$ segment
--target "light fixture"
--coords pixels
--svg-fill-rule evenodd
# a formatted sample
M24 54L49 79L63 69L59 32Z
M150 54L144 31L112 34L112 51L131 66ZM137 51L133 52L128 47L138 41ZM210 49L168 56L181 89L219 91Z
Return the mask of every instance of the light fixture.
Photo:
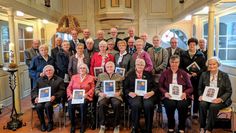
M27 27L25 28L27 32L32 32L33 30L33 28L31 27Z
M49 23L48 22L48 20L44 19L41 21L45 24Z
M16 11L16 15L19 16L24 16L24 13L20 11Z
M186 20L191 20L192 16L193 15L188 15L183 19Z

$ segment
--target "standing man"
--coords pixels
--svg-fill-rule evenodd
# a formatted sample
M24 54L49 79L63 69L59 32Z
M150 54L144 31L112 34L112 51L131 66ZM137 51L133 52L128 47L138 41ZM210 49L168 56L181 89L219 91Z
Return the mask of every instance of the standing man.
M206 43L207 43L206 39L202 38L200 39L199 40L199 47L198 51L200 51L204 54L206 61L207 59L207 52Z
M78 38L78 31L74 29L72 30L71 31L72 40L69 41L70 45L70 50L72 53L76 53L76 47L80 42Z
M123 39L127 42L128 42L129 38L134 38L132 39L136 40L140 38L137 36L135 36L135 28L134 27L130 27L129 26L128 31L129 36Z
M169 60L172 55L179 55L181 57L182 52L183 54L183 50L182 49L178 47L178 39L174 37L173 36L170 40L170 43L171 47L166 48L168 52L168 65L166 66L169 66Z
M89 29L84 29L83 32L83 38L79 40L81 44L82 42L85 46L86 44L86 40L90 37L90 33ZM86 49L86 46L85 47Z
M94 41L94 47L95 51L99 51L99 46L98 46L101 41L104 40L105 42L104 35L105 34L103 30L98 30L97 33L97 37Z
M55 61L56 59L56 54L60 52L61 50L62 52L62 38L60 37L56 37L55 41L56 47L51 50L51 56Z
M135 54L136 50L134 43L135 45L135 40L133 38L129 38L128 43L127 50L128 54L130 54L132 56L134 52Z
M115 45L114 49L118 51L119 51L117 44L121 39L117 37L118 32L117 28L114 27L110 29L110 32L111 38L107 39L108 40L112 39L115 43Z
M142 33L140 37L144 42L144 49L143 47L144 51L146 51L150 48L154 46L153 45L147 42L148 36L149 35L145 32L143 33Z

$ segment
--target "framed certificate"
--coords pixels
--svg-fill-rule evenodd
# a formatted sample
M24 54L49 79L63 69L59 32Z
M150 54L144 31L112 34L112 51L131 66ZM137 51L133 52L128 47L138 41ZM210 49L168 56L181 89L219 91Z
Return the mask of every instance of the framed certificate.
M181 99L182 93L182 85L174 84L169 84L169 93L171 96L171 98L169 99L176 100L183 100Z
M104 72L104 67L94 67L94 75L96 78L99 74Z
M218 94L219 88L218 87L214 87L206 86L203 93L202 100L207 102L211 102L215 99L216 99Z
M195 61L189 65L186 69L190 72L196 72L200 71L200 68L196 62Z
M109 97L114 97L116 88L115 87L115 80L104 80L103 82L103 86L104 88L103 89L105 94Z
M139 79L135 79L135 93L139 96L144 96L147 92L147 80Z
M40 88L39 91L38 99L38 103L49 102L51 97L51 87L47 87L43 88Z
M74 89L73 91L72 104L80 104L84 103L84 100L85 90L81 89Z
M115 69L115 73L119 74L124 77L125 75L125 68L116 67Z

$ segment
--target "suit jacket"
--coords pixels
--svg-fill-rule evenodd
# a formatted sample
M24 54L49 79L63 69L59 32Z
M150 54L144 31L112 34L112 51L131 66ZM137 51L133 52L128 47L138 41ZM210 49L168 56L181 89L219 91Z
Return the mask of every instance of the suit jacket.
M60 52L61 50L62 52L62 48L56 47L52 49L51 52L51 56L55 61L56 59L56 54Z
M181 49L182 48L177 47L174 53L174 55L178 55L181 56L181 54L185 51ZM171 47L167 47L169 48L166 48L168 52L168 63L171 56L172 56Z
M78 40L80 41L79 42L84 44L86 47L86 41L85 40L87 39L83 38Z
M78 59L74 56L76 55L74 55L70 57L68 67L68 73L71 78L72 76L73 75L74 75L78 73L77 69ZM84 57L83 61L88 67L89 69L90 65L90 58L88 56L84 55Z
M76 51L76 48L77 44L75 44L73 40L71 40L69 41L70 45L70 51L74 53L75 55ZM77 40L78 42L76 43L81 43L79 39ZM84 49L86 49L86 45L84 43ZM82 44L83 44L83 43L82 42Z
M125 40L128 44L128 41L130 37L127 37L122 40ZM134 38L135 40L140 39L138 36L134 36Z
M232 102L231 100L232 90L231 84L228 74L223 72L219 70L218 73L217 82L217 86L219 89L218 93L217 98L221 98L223 101L223 102L226 106L230 106ZM201 76L199 81L198 92L199 96L202 96L204 91L205 87L210 85L210 72L208 71L204 72L203 72Z
M119 51L117 44L118 42L122 40L123 39L117 38L116 37L115 45L114 49L118 51ZM114 38L110 38L108 39L107 40L107 41L112 39Z
M125 72L127 73L129 71L130 67L130 63L132 56L129 54L128 53L123 56L122 60L118 65L117 63L120 56L120 53L116 53L118 54L115 54L115 66L118 67L125 68Z
M30 67L31 60L34 59L32 58L36 56L40 54L38 53L36 53L35 49L31 48L27 49L24 51L24 58L27 66Z
M149 48L153 47L153 45L147 42L146 41L145 45L144 49L143 47L144 51L148 51Z

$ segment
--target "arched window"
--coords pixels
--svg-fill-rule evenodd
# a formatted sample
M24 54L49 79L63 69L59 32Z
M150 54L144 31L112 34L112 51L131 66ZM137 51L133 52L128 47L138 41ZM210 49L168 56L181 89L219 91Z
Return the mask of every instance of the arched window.
M171 30L167 30L162 36L162 47L166 48L169 47L170 47L170 40L173 36L174 37L178 38L178 47L182 48L183 49L187 49L187 38L186 34L182 31L178 29L169 29Z

